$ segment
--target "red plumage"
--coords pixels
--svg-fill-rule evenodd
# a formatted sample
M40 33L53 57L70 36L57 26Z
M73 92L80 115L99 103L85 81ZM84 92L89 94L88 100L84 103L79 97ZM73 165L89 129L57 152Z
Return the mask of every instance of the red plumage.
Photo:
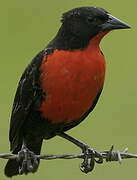
M88 47L82 50L65 51L61 50L56 50L50 55L44 58L42 64L40 68L41 72L40 81L42 85L42 88L46 95L41 105L40 110L42 112L42 116L49 119L53 123L58 123L62 122L67 123L71 122L79 118L88 111L95 99L97 95L103 87L105 72L105 61L104 56L100 50L99 43L101 39L107 32L104 32L99 34L89 43Z
M24 174L33 173L37 171L40 162L36 155L36 154L40 154L43 139L47 140L57 135L62 137L72 142L76 145L81 148L84 154L83 158L84 160L81 164L81 170L86 173L87 173L93 170L95 162L101 162L102 160L101 154L96 152L87 145L66 134L65 131L66 131L74 127L84 120L94 108L100 96L103 87L105 75L105 58L99 47L99 44L104 35L110 31L116 29L123 29L130 28L129 26L116 18L102 8L92 7L82 7L73 9L63 14L62 19L62 24L57 34L49 44L39 53L35 56L22 75L18 86L14 101L11 115L9 137L11 150L13 154L18 154L18 161L11 159L8 161L5 167L5 176L10 177L20 174ZM95 160L95 154L98 155L99 161Z

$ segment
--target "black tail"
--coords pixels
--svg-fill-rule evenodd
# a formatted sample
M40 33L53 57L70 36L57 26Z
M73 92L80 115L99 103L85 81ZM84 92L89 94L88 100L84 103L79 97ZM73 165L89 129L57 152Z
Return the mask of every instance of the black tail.
M11 177L14 176L19 175L19 165L20 163L15 159L9 159L5 167L5 171L4 169L5 174L7 177ZM42 141L39 141L41 142L32 145L28 147L30 151L31 151L38 155L39 154L40 154L42 143ZM13 154L17 154L21 149L21 147L19 148L18 146L17 150L16 148L14 152L13 150ZM36 168L35 173L37 170ZM38 161L40 162L39 159Z
M19 174L19 163L15 160L17 159L10 160L12 159L8 160L8 161L5 167L5 174L7 177L11 177Z

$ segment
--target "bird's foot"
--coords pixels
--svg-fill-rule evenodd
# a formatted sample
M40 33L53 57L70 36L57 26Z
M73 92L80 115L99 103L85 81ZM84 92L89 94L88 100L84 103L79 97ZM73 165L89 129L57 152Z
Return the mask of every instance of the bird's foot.
M84 156L84 161L81 163L80 168L82 172L86 173L90 172L94 169L95 163L95 162L100 164L103 163L103 159L101 154L95 151L88 146L85 146L83 150ZM98 160L96 159L97 157L98 159Z
M17 159L20 165L19 170L19 174L24 174L33 173L37 170L39 163L37 158L35 154L27 148L25 147L24 146L21 150L21 151L18 152L18 159Z

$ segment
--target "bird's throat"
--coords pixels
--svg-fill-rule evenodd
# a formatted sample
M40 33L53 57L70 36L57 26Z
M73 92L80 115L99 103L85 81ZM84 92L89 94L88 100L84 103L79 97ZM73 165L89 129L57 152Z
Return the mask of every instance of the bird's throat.
M102 39L109 31L104 31L97 34L97 35L90 40L88 47L94 47L98 48L100 43Z

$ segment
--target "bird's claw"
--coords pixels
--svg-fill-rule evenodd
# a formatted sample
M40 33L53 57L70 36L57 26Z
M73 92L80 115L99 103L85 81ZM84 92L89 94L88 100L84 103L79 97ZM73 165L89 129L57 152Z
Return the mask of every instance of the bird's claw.
M101 154L95 151L87 146L86 146L84 150L83 149L84 156L84 160L81 164L80 166L80 170L85 173L91 172L94 168L95 164L95 162L98 163L103 163L103 159ZM100 159L97 160L95 159L96 157Z
M38 167L38 160L36 156L33 152L26 148L23 148L22 150L18 152L18 157L17 161L18 161L20 165L19 168L19 174L28 174L28 172L34 173L37 169Z

